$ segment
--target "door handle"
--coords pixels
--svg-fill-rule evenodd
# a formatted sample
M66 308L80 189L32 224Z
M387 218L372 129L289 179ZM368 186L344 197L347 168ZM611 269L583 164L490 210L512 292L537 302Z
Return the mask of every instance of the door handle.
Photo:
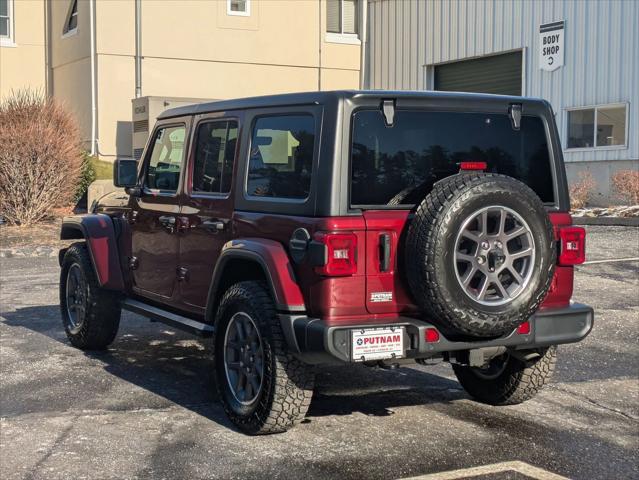
M225 230L226 226L226 222L219 220L208 220L201 223L200 227L210 232L215 233L221 232Z
M174 233L176 225L176 218L172 216L159 216L158 219L159 223L166 229L170 232L168 233Z

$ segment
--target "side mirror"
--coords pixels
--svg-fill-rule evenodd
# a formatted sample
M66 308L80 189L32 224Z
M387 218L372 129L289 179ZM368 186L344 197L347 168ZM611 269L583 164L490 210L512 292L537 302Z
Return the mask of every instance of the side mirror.
M138 163L136 160L128 159L116 159L113 168L113 182L116 187L123 187L125 188L137 186L137 177Z

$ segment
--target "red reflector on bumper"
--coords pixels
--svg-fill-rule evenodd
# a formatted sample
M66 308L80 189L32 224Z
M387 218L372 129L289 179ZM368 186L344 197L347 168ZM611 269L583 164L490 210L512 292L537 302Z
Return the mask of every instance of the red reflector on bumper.
M437 329L428 327L425 331L425 341L428 343L435 343L439 341L440 339L440 335Z
M517 328L517 333L522 335L526 335L530 334L531 330L531 326L529 321L527 321L523 323Z

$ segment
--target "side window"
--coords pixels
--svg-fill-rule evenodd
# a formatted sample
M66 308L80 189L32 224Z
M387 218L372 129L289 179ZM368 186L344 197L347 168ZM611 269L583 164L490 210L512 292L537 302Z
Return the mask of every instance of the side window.
M171 192L177 191L182 164L184 151L185 129L185 125L161 127L156 132L152 147L151 157L147 168L145 186L150 189L156 189Z
M238 125L236 121L219 121L204 123L199 126L197 132L193 176L193 192L229 193L231 186L235 150L237 141Z
M310 189L315 137L315 123L312 115L280 115L282 116L262 117L258 118L253 127L247 184L247 194L254 196L274 197L296 199L304 199L308 197Z

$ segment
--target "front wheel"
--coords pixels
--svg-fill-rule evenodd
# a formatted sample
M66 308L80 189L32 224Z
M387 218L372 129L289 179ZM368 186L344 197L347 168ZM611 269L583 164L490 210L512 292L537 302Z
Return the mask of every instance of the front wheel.
M85 243L74 243L65 253L62 264L60 282L60 304L63 323L68 339L74 347L84 350L102 350L112 343L118 331L121 313L120 300L117 293L104 289L100 287Z
M239 429L250 435L283 432L303 419L310 405L313 390L314 376L310 368L287 352L284 336L270 294L264 285L258 282L248 281L235 284L223 296L217 313L215 347L215 363L218 393L228 417Z
M521 403L534 397L549 380L553 374L556 362L557 350L555 346L530 351L534 358L523 360L507 354L492 359L487 366L480 368L457 364L453 364L453 369L460 383L468 393L478 401L493 405L512 405Z

